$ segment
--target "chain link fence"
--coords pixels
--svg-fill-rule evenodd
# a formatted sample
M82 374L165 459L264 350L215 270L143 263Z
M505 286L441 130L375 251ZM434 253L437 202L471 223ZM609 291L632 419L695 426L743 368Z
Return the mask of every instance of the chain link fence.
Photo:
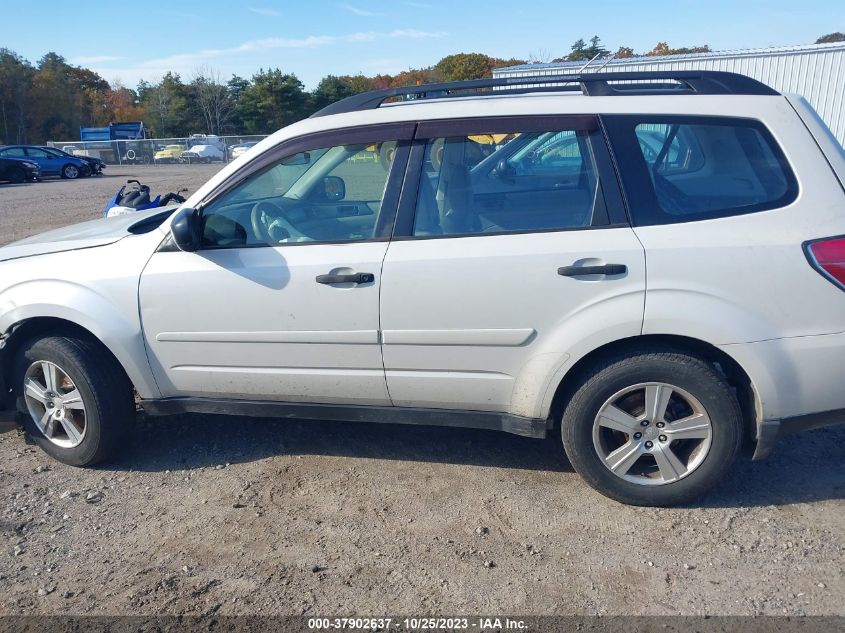
M99 158L108 164L119 165L152 165L181 163L188 164L218 162L228 162L247 150L253 145L264 139L268 135L242 135L220 136L193 135L188 137L127 140L90 141L49 141L47 145L64 151L70 154Z

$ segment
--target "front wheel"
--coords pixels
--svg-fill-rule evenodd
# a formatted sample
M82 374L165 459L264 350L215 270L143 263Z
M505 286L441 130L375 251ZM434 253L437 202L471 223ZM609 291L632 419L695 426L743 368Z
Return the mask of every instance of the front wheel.
M68 164L64 166L61 173L62 177L68 179L75 179L79 177L81 172L75 165Z
M35 340L23 346L18 355L15 380L18 410L24 417L25 428L43 450L59 461L74 466L88 466L105 460L114 455L128 440L135 416L132 388L121 367L107 351L83 339L54 336Z
M676 351L642 351L608 360L598 365L581 381L563 415L561 426L564 447L573 466L589 485L610 498L633 505L669 506L687 503L711 490L728 472L739 451L742 438L742 417L737 400L729 384L713 366L700 358Z

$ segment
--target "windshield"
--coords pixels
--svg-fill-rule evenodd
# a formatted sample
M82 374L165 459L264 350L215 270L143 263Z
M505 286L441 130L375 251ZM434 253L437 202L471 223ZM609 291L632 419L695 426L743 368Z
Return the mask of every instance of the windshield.
M284 159L270 168L252 177L243 185L234 191L231 201L263 199L282 196L296 198L302 197L292 191L297 183L311 182L311 178L306 179L306 175L314 173L322 173L330 168L327 163L332 161L329 150L324 148L299 153ZM307 189L307 186L297 188ZM332 148L336 150L341 148Z

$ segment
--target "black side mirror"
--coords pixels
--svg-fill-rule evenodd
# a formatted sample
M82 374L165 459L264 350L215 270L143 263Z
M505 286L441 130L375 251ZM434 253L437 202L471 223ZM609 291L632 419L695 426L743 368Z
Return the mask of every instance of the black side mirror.
M346 188L345 181L341 178L337 176L326 176L323 181L323 196L327 201L334 202L344 200L346 196Z
M510 180L516 176L516 170L505 158L498 161L494 170L496 176L504 180Z
M171 224L171 232L174 242L181 251L192 252L197 251L201 243L201 216L197 210L190 208L183 208L175 216Z

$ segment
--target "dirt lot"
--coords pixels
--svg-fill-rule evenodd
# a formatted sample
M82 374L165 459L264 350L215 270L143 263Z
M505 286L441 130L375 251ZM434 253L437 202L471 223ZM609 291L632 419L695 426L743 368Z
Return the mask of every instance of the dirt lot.
M99 217L107 200L114 195L127 179L134 178L150 186L152 194L163 194L186 187L192 193L222 167L219 163L213 165L109 166L105 169L105 176L81 179L70 181L57 178L48 178L41 182L16 185L0 183L0 245L54 228Z
M140 417L133 445L119 461L98 469L78 470L53 462L13 430L0 435L0 613L109 614L476 614L845 614L845 428L817 430L788 440L765 462L742 460L719 491L694 508L665 510L625 507L591 492L566 463L558 442L530 440L490 432L326 422L300 422L189 416L150 421ZM4 242L61 224L96 216L106 199L128 175L140 176L157 190L188 186L193 191L215 168L186 167L109 170L108 178L0 188L0 223Z

